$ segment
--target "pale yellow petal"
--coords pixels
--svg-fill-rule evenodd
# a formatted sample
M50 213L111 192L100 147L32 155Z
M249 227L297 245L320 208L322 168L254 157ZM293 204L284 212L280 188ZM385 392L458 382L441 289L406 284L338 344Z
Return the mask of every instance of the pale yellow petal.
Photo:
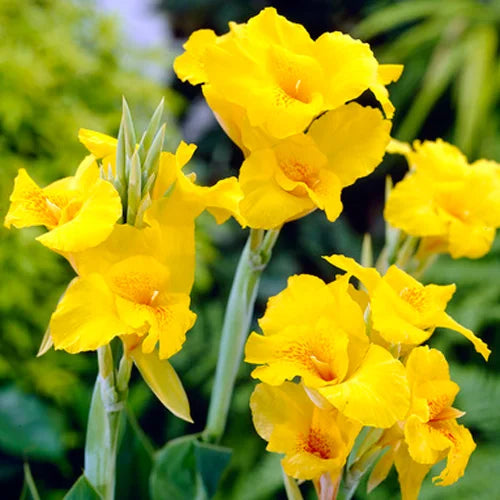
M144 353L140 346L127 352L134 361L146 383L166 408L178 417L188 422L193 423L190 413L189 402L181 381L171 364L166 360L160 360L157 353L153 352L149 353Z
M381 347L371 344L362 363L356 372L338 385L318 389L320 393L343 414L366 425L385 428L392 426L396 421L404 418L409 407L410 395L408 384L404 367L398 360L394 359L390 353Z

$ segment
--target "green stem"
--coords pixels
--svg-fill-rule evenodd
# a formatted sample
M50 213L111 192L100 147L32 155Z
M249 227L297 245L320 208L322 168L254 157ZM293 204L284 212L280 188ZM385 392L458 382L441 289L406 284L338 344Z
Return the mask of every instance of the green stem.
M219 351L218 360L206 427L203 433L203 440L210 442L218 442L224 433L228 413L237 372L241 362L243 350L250 326L260 277L271 256L272 249L279 234L279 230L269 230L264 237L262 230L251 229L250 235L240 258L233 282L225 314Z
M112 354L109 344L98 349L99 374L95 383L89 415L85 447L85 459L84 472L86 477L102 496L104 500L113 500L114 496L116 469L116 460L121 413L124 407L124 402L127 393L126 389L120 392L117 388Z
M282 467L283 482L284 483L286 494L288 500L303 500L303 497L296 480L286 474Z
M352 500L360 481L363 476L373 464L379 455L381 448L378 446L374 446L367 450L349 469L345 474L343 487L344 491L344 500Z

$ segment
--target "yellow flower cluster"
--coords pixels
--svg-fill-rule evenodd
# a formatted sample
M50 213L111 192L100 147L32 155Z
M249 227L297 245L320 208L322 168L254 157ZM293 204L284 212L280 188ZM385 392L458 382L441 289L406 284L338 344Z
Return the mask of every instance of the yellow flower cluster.
M393 461L398 469L404 500L416 499L422 480L433 464L448 456L448 465L438 478L442 486L450 484L460 477L475 446L469 431L455 422L463 414L451 407L459 387L449 380L448 365L440 351L418 346L427 340L439 326L453 329L465 336L486 359L490 352L485 343L445 313L446 305L455 290L454 286L423 285L393 265L383 277L373 268L366 268L339 254L325 258L332 264L348 272L328 284L311 275L298 275L290 278L286 289L269 300L265 314L259 322L263 334L252 333L246 344L246 361L258 365L251 375L261 381L251 398L251 407L256 431L269 442L267 450L285 454L282 464L287 474L301 480L311 479L318 483L325 474L334 485L338 479L362 425L384 430L374 449L392 447L373 471L372 488L385 478ZM358 278L366 291L357 290L348 282L352 276Z
M62 296L50 320L50 342L54 347L72 353L99 349L116 337L122 338L125 353L134 360L143 373L151 373L151 353L165 361L181 349L187 332L194 324L196 316L190 309L190 294L194 278L195 256L194 221L203 210L209 209L220 223L236 212L239 189L236 178L226 179L211 187L196 185L194 175L185 175L182 171L197 147L181 142L175 154L158 150L157 165L151 181L139 189L143 200L137 199L138 208L135 219L127 221L127 206L132 188L132 166L129 161L129 185L122 193L118 192L117 154L118 140L90 130L81 130L79 137L91 154L84 159L74 175L40 188L22 168L15 181L10 207L5 219L5 226L23 227L42 225L49 230L37 238L41 243L64 256L70 263L77 274ZM177 408L177 412L189 419L189 413ZM111 177L105 179L102 174L108 168ZM177 385L176 374L170 374Z
M325 211L329 221L335 221L342 209L340 195L342 188L371 173L382 159L388 142L394 108L389 100L386 85L398 79L402 70L402 65L379 65L368 45L339 32L326 33L313 41L303 26L291 22L278 14L274 8L267 8L244 24L229 23L229 33L217 37L212 30L201 30L194 32L184 46L186 52L175 60L174 69L181 79L194 85L201 84L205 98L225 132L242 150L246 158L241 168L239 179L243 193L239 206L242 215L250 227L265 229L280 227L283 223L300 217L318 208ZM369 89L381 105L388 119L378 110L351 102Z
M500 163L488 160L478 160L470 165L458 148L441 140L433 141L415 141L412 148L407 144L392 141L388 148L389 152L402 154L407 158L410 168L408 175L392 190L386 204L384 216L391 225L402 230L409 235L422 237L420 254L441 252L450 253L453 258L465 257L480 258L490 250L497 229L500 225Z

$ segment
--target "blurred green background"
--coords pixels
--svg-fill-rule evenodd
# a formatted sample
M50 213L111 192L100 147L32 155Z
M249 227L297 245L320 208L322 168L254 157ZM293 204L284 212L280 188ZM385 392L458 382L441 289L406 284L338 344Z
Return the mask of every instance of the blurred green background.
M313 36L338 29L370 42L380 62L405 63L403 78L390 89L397 110L392 135L404 140L442 137L462 148L471 161L482 156L500 161L500 59L499 55L500 1L449 0L442 2L423 0L314 0L308 1L165 0L150 4L149 18L164 28L164 45L142 46L126 29L131 4L148 2L121 2L122 19L105 9L112 1L24 0L0 0L0 217L4 217L17 168L25 167L41 185L73 172L86 152L76 139L79 126L115 134L119 125L121 94L126 96L140 128L162 96L166 96L169 147L174 148L181 137L199 145L192 167L207 184L237 172L242 156L218 127L203 102L199 88L179 83L172 74L171 62L192 30L209 27L222 34L229 20L244 21L270 4L291 20L304 24ZM33 240L38 230L1 230L0 235L0 475L2 498L31 498L24 485L23 464L28 462L41 499L61 499L82 470L86 420L97 362L93 354L71 355L53 351L40 358L34 358L52 311L72 274L66 263ZM135 373L131 383L130 402L119 458L117 499L150 499L149 480L154 454L168 439L203 430L212 382L224 307L235 266L246 236L233 221L218 227L208 215L198 223L198 264L193 306L199 316L182 352L172 359L189 393L195 425L187 425L166 412ZM462 386L456 407L468 411L462 422L471 428L478 445L465 476L454 487L437 488L426 478L420 497L424 499L458 498L485 499L500 498L500 482L496 479L500 465L500 239L485 258L475 261L441 257L424 279L438 283L456 282L458 289L448 311L487 341L494 352L486 365L461 336L446 331L434 336L433 344L444 350L451 365L452 378ZM358 259L363 232L371 232L378 250L383 239L383 184L388 171L397 180L405 174L405 163L390 157L374 173L344 191L345 212L337 222L329 224L321 212L285 226L260 288L256 315L261 316L267 298L284 288L288 275L305 271L331 280L333 272L320 255L341 252ZM235 450L222 480L216 499L257 500L284 498L278 457L265 452L265 444L253 430L247 401L255 383L249 377L251 367L242 365L223 444ZM381 500L398 493L394 472L375 492L370 497ZM153 489L154 499L163 498L160 491ZM367 103L374 102L368 94L361 98ZM366 498L362 487L355 498Z

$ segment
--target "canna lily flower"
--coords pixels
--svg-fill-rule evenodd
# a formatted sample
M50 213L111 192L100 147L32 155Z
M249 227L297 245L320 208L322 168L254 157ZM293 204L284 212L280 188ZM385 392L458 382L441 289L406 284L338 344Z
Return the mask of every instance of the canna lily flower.
M250 399L253 421L258 434L268 442L266 450L286 455L282 460L283 469L288 475L302 480L317 479L324 474L330 474L333 483L338 478L361 428L360 424L347 418L332 407L325 409L315 406L301 386L287 382L279 387L268 386L264 384L257 385Z
M398 424L384 433L378 443L380 447L390 446L389 450L374 468L369 481L369 489L372 489L385 479L393 462L398 472L403 500L416 500L423 480L432 465L447 457L446 468L432 480L439 486L446 486L454 483L463 475L470 456L476 446L469 431L455 420L465 414L451 406L459 389L458 385L450 380L448 364L440 351L425 346L416 348L408 356L406 367L412 394L412 404L405 421Z
M196 177L194 173L186 175L182 170L191 159L196 149L195 144L187 144L182 140L175 153L165 152L160 153L159 167L152 193L152 202L161 200L167 195L174 199L173 203L183 205L182 212L188 211L193 217L197 217L206 208L216 219L218 223L222 223L232 215L236 217L242 226L246 225L239 212L238 204L242 196L238 181L233 177L222 180L210 187L200 186L195 183ZM114 170L117 144L117 140L104 134L86 129L79 129L79 139L92 154L102 162L103 166L110 165Z
M490 352L486 344L471 331L458 323L444 311L456 288L454 284L442 286L432 284L425 286L406 273L395 266L391 266L382 278L375 268L364 268L353 260L342 255L333 255L325 258L328 262L360 280L367 290L370 298L370 308L373 327L383 339L391 344L398 344L410 346L418 345L426 341L433 333L436 327L448 328L456 331L472 342L476 350L487 360Z
M266 147L251 151L242 165L239 178L244 197L240 203L241 212L250 227L268 229L281 226L285 222L298 218L318 208L324 210L329 221L335 221L342 209L341 189L352 184L359 178L370 174L381 161L388 143L391 124L378 110L353 103L349 103L326 113L313 122L306 134L302 133L271 143Z
M243 138L241 132L242 125L248 123L265 135L281 139L304 131L316 117L326 111L335 109L358 97L366 90L371 90L382 105L388 117L392 116L393 108L389 101L385 85L398 79L402 70L401 65L379 65L368 45L339 32L326 33L313 41L303 26L291 22L279 15L274 8L265 8L257 15L244 24L229 23L229 33L217 37L210 29L194 32L184 46L186 52L175 60L174 69L181 80L195 84L203 84L203 90L208 102L225 130L238 145Z
M196 316L189 308L194 271L194 227L173 222L169 227L150 220L151 227L140 229L127 225L117 225L107 240L97 247L73 255L74 264L79 276L71 282L51 318L50 329L54 347L72 353L93 350L108 343L116 336L127 337L129 351L139 344L145 354L152 353L158 344L159 358L167 359L180 350L185 340L185 335L194 323Z
M90 154L81 163L74 176L64 178L52 183L44 188L39 187L30 177L24 169L20 169L15 181L14 189L10 198L11 204L4 223L7 228L12 225L18 228L40 225L47 227L48 232L36 238L43 244L53 250L61 253L78 252L97 245L107 238L122 213L120 198L112 184L99 178L99 170L94 157Z
M370 343L366 335L362 311L348 293L348 280L342 278L328 285L315 276L300 275L290 278L287 289L269 301L268 309L260 322L264 335L251 334L246 345L246 362L262 364L252 372L252 376L267 384L275 386L299 376L312 398L321 405L325 400L347 417L366 425L381 427L389 427L405 416L409 406L409 390L403 365L382 347ZM314 302L313 308L309 309L310 302Z
M488 252L494 239L496 228L500 227L500 164L493 161L479 160L469 165L467 159L457 148L441 140L435 141L413 142L413 149L407 144L391 141L388 152L403 154L407 159L410 166L410 173L394 187L387 201L384 216L392 226L402 229L408 234L421 237L422 241L420 251L429 253L448 252L454 258L464 257L479 258Z

